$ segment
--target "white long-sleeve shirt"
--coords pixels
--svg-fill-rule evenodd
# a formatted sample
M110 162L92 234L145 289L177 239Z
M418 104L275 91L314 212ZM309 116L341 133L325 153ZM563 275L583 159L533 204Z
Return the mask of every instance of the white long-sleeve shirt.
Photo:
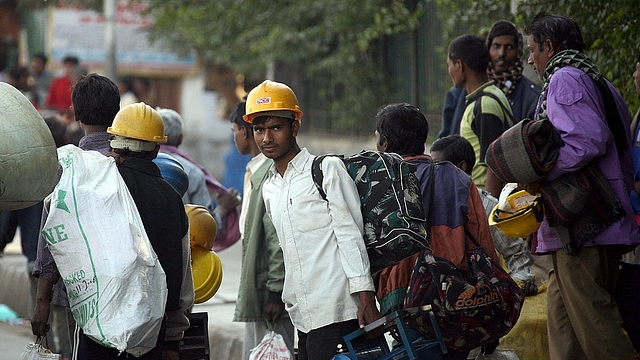
M284 256L285 268L285 278L282 299L295 327L305 333L333 323L356 319L359 301L357 293L363 291L375 291L369 268L369 262L363 238L363 223L358 192L342 161L334 157L327 157L321 162L324 176L323 188L327 195L327 201L323 200L312 180L311 169L314 156L303 148L288 165L283 177L279 175L273 166L262 190L267 212L272 218Z

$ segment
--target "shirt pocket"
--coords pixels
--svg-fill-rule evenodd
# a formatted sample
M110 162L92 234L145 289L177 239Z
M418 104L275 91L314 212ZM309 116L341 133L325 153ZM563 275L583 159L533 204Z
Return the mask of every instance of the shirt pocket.
M328 203L321 198L319 194L313 194L309 195L299 196L291 199L291 216L297 230L302 233L322 229L327 229L330 224L330 218L328 212Z
M583 96L582 92L569 87L564 87L561 92L555 94L557 102L562 105L571 105L581 100Z

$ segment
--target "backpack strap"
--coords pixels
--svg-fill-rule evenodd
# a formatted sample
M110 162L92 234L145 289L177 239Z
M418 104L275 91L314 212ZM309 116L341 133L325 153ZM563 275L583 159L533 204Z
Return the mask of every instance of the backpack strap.
M464 227L465 233L470 240L477 246L475 247L481 247L481 246L477 241L475 238L470 232L466 226Z
M480 110L481 112L481 101L477 101L481 96L487 96L495 100L500 106L503 111L508 117L508 123L503 125L504 130L506 130L515 124L515 122L512 111L509 111L496 95L490 92L483 91L472 97L468 99L466 104L468 105L472 102L475 102L474 109L474 115L477 115Z
M324 158L329 155L321 155L317 156L313 159L311 171L314 184L318 190L323 200L327 201L326 194L322 187L323 177L323 173L321 167L321 163Z
M312 162L312 166L311 170L312 174L312 179L321 196L323 200L327 201L326 194L322 186L324 176L322 171L321 164L324 158L328 156L334 156L339 158L343 158L343 155L331 154L320 155L315 157Z

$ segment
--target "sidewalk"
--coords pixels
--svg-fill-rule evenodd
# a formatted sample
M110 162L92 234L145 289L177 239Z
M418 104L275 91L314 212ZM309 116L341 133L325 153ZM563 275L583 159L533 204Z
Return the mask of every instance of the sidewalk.
M222 261L223 267L223 281L218 291L214 297L205 303L194 305L193 312L207 312L211 360L232 360L241 359L244 328L244 323L236 323L232 321L240 275L241 259L241 243L237 242L233 246L218 253ZM0 303L8 306L22 318L27 319L28 285L28 280L26 272L26 260L20 253L18 236L6 249L0 260ZM34 340L28 320L24 320L21 324L11 324L0 321L0 359L20 359L26 345Z

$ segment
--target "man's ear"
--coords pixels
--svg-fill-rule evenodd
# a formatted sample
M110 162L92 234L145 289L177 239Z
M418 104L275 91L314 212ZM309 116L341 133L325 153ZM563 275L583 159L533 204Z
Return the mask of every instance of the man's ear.
M292 136L295 137L296 137L299 131L300 126L300 122L298 120L294 120L291 125L292 129Z
M556 54L556 50L553 45L552 41L550 39L546 39L545 41L545 45L547 45L547 52L549 55L549 57L551 57Z
M457 59L456 61L456 65L459 66L461 73L464 73L465 69L465 65L463 61L461 59Z
M379 139L379 148L383 150L380 151L386 152L390 151L391 150L388 150L392 148L390 140L385 136L381 135Z
M466 173L467 171L467 162L465 160L461 160L455 165L459 168L464 172Z

